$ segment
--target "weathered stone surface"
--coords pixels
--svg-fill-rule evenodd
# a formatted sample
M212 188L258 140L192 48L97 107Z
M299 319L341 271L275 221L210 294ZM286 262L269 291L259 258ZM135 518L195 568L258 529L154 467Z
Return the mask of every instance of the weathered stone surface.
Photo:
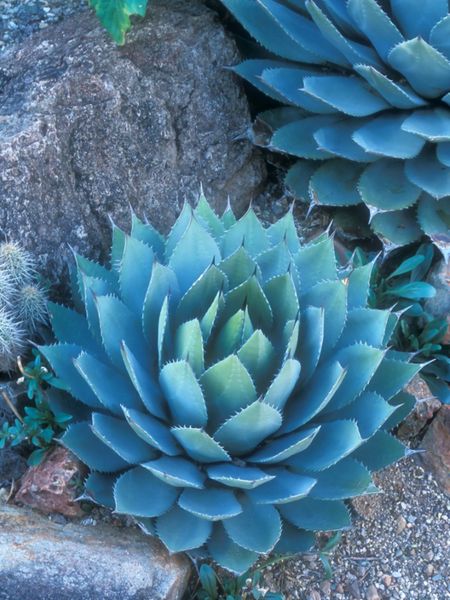
M415 442L423 436L425 429L436 413L442 405L440 401L432 395L427 385L421 377L417 374L413 379L406 387L406 391L416 397L416 405L412 411L399 426L397 433L398 437L403 440Z
M15 497L16 502L24 504L47 514L58 513L71 517L83 515L80 505L75 501L78 496L76 482L82 479L86 473L86 467L69 451L62 447L56 447L46 456L40 465L29 468L22 478L19 489Z
M76 524L59 525L31 511L20 510L6 506L0 506L0 600L180 600L187 584L190 570L188 560L180 555L170 557L158 542L135 530L114 528L106 525L87 527Z
M450 405L443 405L432 422L425 435L422 442L422 447L427 451L422 455L422 459L426 467L430 469L443 490L450 495Z
M239 59L233 42L215 16L200 0L152 0L147 19L133 28L124 47L117 47L99 25L92 11L72 17L29 38L0 56L0 230L34 251L52 278L59 277L70 254L68 243L81 252L96 258L105 258L110 239L109 214L119 226L128 227L130 203L140 217L146 214L153 224L166 231L171 225L185 198L192 199L202 183L209 199L217 206L224 207L228 195L241 211L260 188L265 176L263 160L248 141L234 141L250 124L247 102L239 82L224 66L237 63Z
M25 458L16 450L12 448L4 447L6 448L0 449L0 486L9 484L13 480L17 480L23 475L27 468L27 463Z

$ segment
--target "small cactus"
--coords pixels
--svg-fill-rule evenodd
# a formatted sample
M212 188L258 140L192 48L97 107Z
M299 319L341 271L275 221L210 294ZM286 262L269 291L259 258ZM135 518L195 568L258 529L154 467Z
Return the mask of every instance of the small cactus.
M17 358L24 350L27 335L35 334L40 324L45 324L47 320L47 299L45 290L38 282L38 275L35 262L31 254L25 250L17 242L7 241L0 244L0 371L8 372L14 369Z
M0 307L0 371L5 372L9 372L13 370L16 364L17 358L24 349L24 342L26 333L17 319L17 316L4 307Z

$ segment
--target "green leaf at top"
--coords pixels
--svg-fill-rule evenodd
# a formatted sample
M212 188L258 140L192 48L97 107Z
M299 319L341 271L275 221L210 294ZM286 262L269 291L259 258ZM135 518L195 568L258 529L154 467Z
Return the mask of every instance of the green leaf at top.
M141 16L145 16L147 5L147 0L89 0L89 3L95 11L101 23L110 34L116 43L123 44L125 40L125 35L131 25L129 16L135 14Z

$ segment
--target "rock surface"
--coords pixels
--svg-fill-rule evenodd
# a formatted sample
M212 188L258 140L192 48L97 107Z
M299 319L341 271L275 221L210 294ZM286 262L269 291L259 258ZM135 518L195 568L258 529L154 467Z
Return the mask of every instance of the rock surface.
M234 137L248 127L250 120L246 98L237 80L222 67L239 62L237 50L212 11L197 0L154 0L145 21L135 25L124 47L117 47L100 26L92 11L76 15L29 37L19 45L9 47L0 58L0 229L6 235L16 239L35 253L53 280L61 276L70 253L68 245L95 258L105 258L110 242L109 214L121 227L128 227L130 203L139 217L146 215L155 226L166 231L174 220L185 198L192 199L202 183L209 199L218 207L223 208L229 195L240 212L260 189L265 177L264 162L248 141L234 141Z
M0 600L180 600L186 587L190 571L188 560L180 555L170 557L159 543L135 530L119 529L104 525L90 527L74 524L60 525L32 512L0 506Z
M450 495L450 406L443 405L432 422L425 435L422 442L422 447L427 451L422 455L422 459L425 464L433 473L436 479L444 491Z
M30 468L22 478L19 489L15 497L16 501L47 514L58 513L70 517L81 516L83 513L76 499L79 494L77 488L77 481L81 481L86 473L86 469L82 464L73 454L63 447L56 447L48 454L40 465Z
M27 468L27 464L26 459L15 449L6 447L0 450L0 487L9 484L11 481L19 479L25 472Z

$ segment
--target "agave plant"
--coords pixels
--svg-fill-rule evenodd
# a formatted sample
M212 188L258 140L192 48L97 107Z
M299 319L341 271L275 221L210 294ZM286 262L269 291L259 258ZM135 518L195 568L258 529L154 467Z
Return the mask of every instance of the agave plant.
M341 530L351 525L344 499L375 491L370 473L405 455L405 447L387 432L412 408L413 399L400 391L421 366L407 362L409 355L385 349L398 316L389 311L366 308L371 264L355 269L345 281L338 278L332 239L326 235L301 248L291 212L265 229L251 208L237 221L229 207L220 219L202 196L195 210L186 204L166 239L133 215L130 236L114 226L110 269L76 255L74 310L53 303L50 307L52 325L58 343L40 348L71 394L57 409L75 418L60 441L91 468L85 487L88 498L134 517L145 531L160 538L171 552L187 551L193 556L208 556L227 569L242 573L264 553L297 553L312 547L314 530Z
M248 60L234 68L236 72L272 98L289 106L264 113L259 117L270 129L269 148L301 158L287 174L287 184L298 198L327 206L350 206L363 203L369 208L371 226L388 248L411 243L426 233L448 258L450 243L450 18L446 0L325 0L222 0L224 4L256 40L274 56L270 59Z

